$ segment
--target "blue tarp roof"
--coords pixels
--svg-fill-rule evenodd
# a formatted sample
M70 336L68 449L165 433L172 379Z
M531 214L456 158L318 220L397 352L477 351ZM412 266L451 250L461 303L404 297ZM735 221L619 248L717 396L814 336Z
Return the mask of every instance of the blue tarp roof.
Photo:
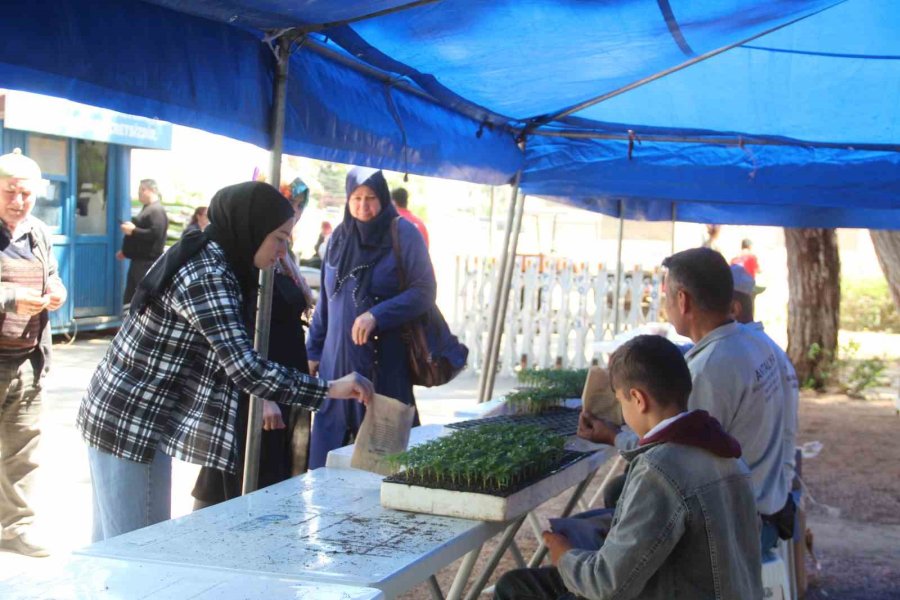
M729 223L900 228L900 35L900 11L893 0L493 0L392 1L284 0L98 0L8 1L0 41L0 84L193 126L268 147L274 58L265 40L288 29L304 32L291 57L285 151L316 158L491 184L508 183L521 168L523 191L610 214L656 220L672 219Z

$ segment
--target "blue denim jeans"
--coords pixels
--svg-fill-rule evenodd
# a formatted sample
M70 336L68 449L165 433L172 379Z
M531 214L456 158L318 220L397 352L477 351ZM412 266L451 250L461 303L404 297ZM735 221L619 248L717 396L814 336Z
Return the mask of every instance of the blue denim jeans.
M121 458L89 446L88 453L92 484L93 510L93 541L97 542L166 520L171 519L171 458L158 450L151 464L145 464Z

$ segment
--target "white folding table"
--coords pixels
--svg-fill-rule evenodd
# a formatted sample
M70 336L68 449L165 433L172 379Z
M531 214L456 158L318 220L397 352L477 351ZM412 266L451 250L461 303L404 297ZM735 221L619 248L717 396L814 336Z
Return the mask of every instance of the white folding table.
M13 575L0 581L0 598L7 600L219 600L226 598L281 600L382 600L385 596L380 590L324 583L307 583L245 571L227 570L85 556L75 556L63 561L45 561L41 569Z
M88 546L80 554L146 563L161 563L264 575L290 581L378 588L390 599L410 589L459 558L467 555L447 598L460 597L484 542L504 531L504 540L520 526L524 516L513 523L492 523L387 510L379 506L381 476L359 470L322 468L218 505Z

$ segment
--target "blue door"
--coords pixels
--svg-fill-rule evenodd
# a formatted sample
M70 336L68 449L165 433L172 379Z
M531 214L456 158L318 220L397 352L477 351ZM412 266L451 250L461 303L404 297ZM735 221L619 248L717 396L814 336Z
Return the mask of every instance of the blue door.
M112 263L115 252L114 244L115 228L114 220L116 200L111 180L110 157L110 144L86 140L74 140L76 169L73 242L74 262L74 288L70 296L73 306L75 318L96 317L115 314L115 290Z

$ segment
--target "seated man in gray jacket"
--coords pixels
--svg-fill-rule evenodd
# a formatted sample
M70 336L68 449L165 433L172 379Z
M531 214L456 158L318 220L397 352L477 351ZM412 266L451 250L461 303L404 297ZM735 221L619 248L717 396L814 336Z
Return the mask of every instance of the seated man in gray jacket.
M611 527L598 552L573 548L566 536L546 531L543 536L555 568L515 570L502 576L495 589L495 599L663 599L670 598L755 600L762 598L758 522L748 469L741 460L741 446L704 410L687 411L688 397L692 388L691 375L677 347L661 336L636 336L611 355L609 366L610 382L628 426L641 437L636 448L622 453L629 463L624 490L615 511ZM583 412L578 435L593 440L601 421Z

